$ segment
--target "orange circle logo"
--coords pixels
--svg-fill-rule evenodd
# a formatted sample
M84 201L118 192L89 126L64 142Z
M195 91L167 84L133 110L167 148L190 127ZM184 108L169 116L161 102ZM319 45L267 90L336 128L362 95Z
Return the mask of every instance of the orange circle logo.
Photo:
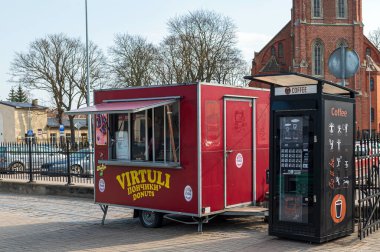
M346 211L346 201L344 195L338 194L334 196L334 197L331 204L330 209L331 216L334 222L335 223L339 223L343 221L345 217Z

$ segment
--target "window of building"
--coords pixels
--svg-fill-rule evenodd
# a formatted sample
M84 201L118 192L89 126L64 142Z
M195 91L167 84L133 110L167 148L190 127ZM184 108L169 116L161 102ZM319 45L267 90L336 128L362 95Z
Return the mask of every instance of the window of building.
M371 50L368 46L366 49L366 55L371 56Z
M111 159L118 160L158 162L165 162L179 163L179 102L133 113L115 114L110 115L111 130L110 135L112 140L110 148L111 154Z
M57 142L57 133L50 133L50 143L52 144L56 144Z
M71 139L71 133L66 133L65 136L66 137L66 141L70 141Z
M347 18L347 0L337 0L336 3L337 14L337 18Z
M375 111L374 113L374 108L371 107L371 112L370 113L371 119L370 117L372 123L373 121L374 123Z
M322 16L322 6L321 1L323 0L312 0L312 17L315 18L321 18Z
M343 46L344 47L348 47L348 44L346 40L344 39L340 39L338 43L337 44L337 48L339 48Z
M313 63L312 69L313 73L313 75L320 76L324 75L323 74L323 66L324 62L323 58L324 52L324 48L322 42L319 40L317 40L313 45L312 51Z
M374 80L371 76L370 81L370 91L374 91Z
M276 54L276 50L274 46L272 46L271 49L271 56L275 56Z
M283 44L280 42L278 45L278 56L279 58L283 58L284 57Z

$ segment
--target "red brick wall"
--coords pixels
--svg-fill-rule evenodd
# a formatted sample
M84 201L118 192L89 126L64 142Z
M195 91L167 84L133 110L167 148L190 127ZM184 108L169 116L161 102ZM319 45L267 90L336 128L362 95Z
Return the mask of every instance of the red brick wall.
M266 64L271 56L271 47L274 46L278 51L278 44L281 40L284 46L284 57L283 61L277 58L278 62L282 63L282 69L287 69L293 72L298 72L312 75L312 48L313 42L317 39L322 40L324 47L324 74L321 78L338 83L341 81L328 72L328 60L331 53L336 49L339 42L343 39L348 43L348 47L355 50L358 53L360 61L360 68L357 74L353 77L346 80L346 86L359 92L357 99L357 126L360 130L369 128L369 117L370 113L369 98L369 85L368 72L365 71L365 55L367 47L371 48L371 56L375 62L380 62L380 53L368 40L363 34L362 13L362 0L347 0L348 12L346 19L337 19L336 14L336 0L322 0L323 6L322 14L324 18L312 18L311 13L311 0L293 0L293 6L291 20L259 53L255 53L255 57L253 61L252 70L253 75L261 73L260 71ZM380 91L375 86L375 91L371 91L371 101L372 105L375 109L375 121L371 127L379 132L380 112ZM375 85L380 82L380 77L375 73L370 73L375 79Z

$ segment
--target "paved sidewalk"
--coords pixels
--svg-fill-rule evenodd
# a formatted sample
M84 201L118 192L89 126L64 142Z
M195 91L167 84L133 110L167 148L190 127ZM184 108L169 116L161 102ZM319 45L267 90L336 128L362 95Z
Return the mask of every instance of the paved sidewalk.
M378 250L380 246L380 231L361 241L357 239L357 234L322 245L318 245L269 237L267 233L267 225L259 218L249 217L224 219L220 218L212 221L204 226L204 234L198 234L196 226L176 223L167 221L163 227L158 229L147 229L142 227L137 219L132 219L132 211L123 207L110 206L105 226L100 225L102 213L98 205L93 204L92 200L54 196L40 196L0 193L0 251L240 251L359 251Z

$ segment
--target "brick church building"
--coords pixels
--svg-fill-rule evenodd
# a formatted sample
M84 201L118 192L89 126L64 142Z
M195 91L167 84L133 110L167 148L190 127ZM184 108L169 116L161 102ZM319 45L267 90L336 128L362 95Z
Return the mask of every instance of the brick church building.
M380 52L368 39L363 33L362 10L362 0L293 0L293 7L291 11L291 19L260 52L255 52L251 70L252 75L261 74L292 72L297 72L314 76L338 83L343 82L329 73L327 64L330 55L334 50L342 45L354 50L358 53L360 61L359 70L355 76L345 80L345 85L358 92L356 100L356 127L358 132L368 134L371 115L371 127L372 131L380 132L380 88L376 87L380 80L380 67L376 66L380 63Z

